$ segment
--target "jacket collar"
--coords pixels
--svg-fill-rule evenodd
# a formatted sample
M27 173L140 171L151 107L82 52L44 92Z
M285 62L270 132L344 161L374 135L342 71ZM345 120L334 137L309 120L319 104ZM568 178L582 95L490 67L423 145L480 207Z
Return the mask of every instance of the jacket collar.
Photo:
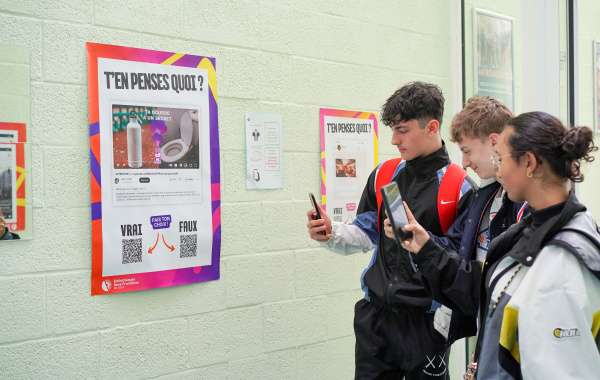
M503 250L516 260L526 266L531 266L544 245L555 235L579 212L585 211L586 207L579 202L574 194L571 194L560 211L552 207L547 209L538 211L524 218L522 222L512 227L499 239L498 244L492 246L492 249L498 249Z
M494 180L490 182L482 183L481 185L477 190L478 193L486 197L486 200L493 195L495 195L500 187L501 187L500 183L495 180Z
M537 227L541 226L545 223L550 219L561 214L562 211L566 205L566 201L540 210L531 209L531 222L533 227Z
M479 188L484 188L495 183L497 183L497 179L494 177L486 179L480 179Z
M406 162L406 169L408 172L416 177L430 177L436 173L440 169L449 164L450 160L444 143L442 143L442 147L436 151L426 156L421 156Z

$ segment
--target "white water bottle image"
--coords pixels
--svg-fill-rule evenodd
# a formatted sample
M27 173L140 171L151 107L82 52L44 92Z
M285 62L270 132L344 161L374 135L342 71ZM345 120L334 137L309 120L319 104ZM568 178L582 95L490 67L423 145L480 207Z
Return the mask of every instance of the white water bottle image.
M141 126L138 122L136 116L131 116L127 125L127 144L128 166L131 168L142 168L142 143Z

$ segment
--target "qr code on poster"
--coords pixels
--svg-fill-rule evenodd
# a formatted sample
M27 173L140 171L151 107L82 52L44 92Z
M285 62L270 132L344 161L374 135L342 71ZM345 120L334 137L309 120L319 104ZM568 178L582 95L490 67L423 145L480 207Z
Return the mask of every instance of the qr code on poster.
M197 254L197 235L193 234L186 235L180 235L180 258L189 257L195 257Z
M142 238L138 238L136 239L126 239L122 240L122 264L138 263L142 262Z

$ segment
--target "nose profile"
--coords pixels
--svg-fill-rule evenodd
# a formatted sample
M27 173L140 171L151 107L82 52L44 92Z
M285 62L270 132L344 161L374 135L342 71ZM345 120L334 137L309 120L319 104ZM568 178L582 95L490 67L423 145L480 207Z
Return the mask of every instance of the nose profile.
M463 168L468 168L470 166L470 162L468 158L467 158L465 154L463 154L462 157L462 164Z
M396 146L400 145L402 141L401 142L401 137L399 133L393 132L392 131L391 143L392 145L396 145Z

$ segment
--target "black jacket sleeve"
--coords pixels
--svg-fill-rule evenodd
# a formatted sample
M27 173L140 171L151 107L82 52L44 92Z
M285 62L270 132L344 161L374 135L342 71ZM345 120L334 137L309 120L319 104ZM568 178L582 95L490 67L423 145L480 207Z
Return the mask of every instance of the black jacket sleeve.
M430 239L414 258L414 262L417 264L434 299L451 308L456 309L469 316L477 316L479 300L479 296L482 267L480 263L476 261L466 260L455 253L446 250Z

